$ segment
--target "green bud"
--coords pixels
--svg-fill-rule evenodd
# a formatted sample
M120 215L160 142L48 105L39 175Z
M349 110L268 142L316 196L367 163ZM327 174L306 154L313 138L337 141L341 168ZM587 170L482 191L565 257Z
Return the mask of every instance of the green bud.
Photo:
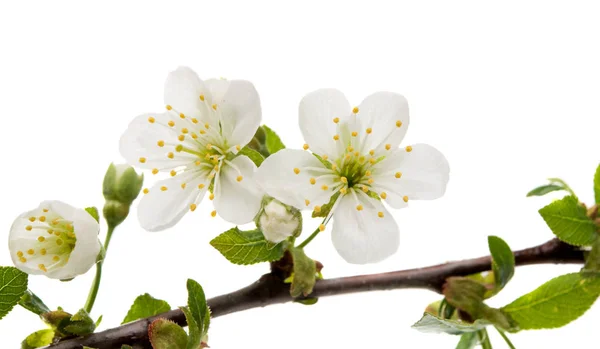
M262 203L262 207L255 219L256 226L260 229L267 240L277 244L291 236L298 237L302 230L302 219L301 212L297 209L291 206L285 204L269 196L265 196Z
M103 187L103 195L107 201L117 201L128 206L136 199L140 192L143 184L143 174L139 176L131 166L124 164L111 164L108 169L104 178Z

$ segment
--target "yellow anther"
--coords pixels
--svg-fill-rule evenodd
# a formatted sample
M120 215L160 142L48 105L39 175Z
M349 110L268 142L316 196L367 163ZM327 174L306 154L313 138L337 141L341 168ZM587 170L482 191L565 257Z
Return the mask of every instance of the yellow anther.
M158 146L160 147L164 147L165 143L163 140L159 140L157 143Z
M360 153L357 151L356 151L353 153L355 154L353 155L358 157Z
M303 147L304 150L308 150L309 149L309 145L308 144L304 144Z
M156 175L157 173L158 175L159 170L156 168L155 167L152 171L152 174Z
M310 184L314 185L315 183L316 185L316 179L314 178L310 178Z
M180 131L184 134L186 134L190 131L186 128L182 128L182 131Z
M350 159L351 155L352 154L346 154L345 157L345 159Z
M61 232L57 231L55 231L54 234L55 235L59 237L61 236Z
M198 132L202 135L206 134L206 131L202 130L201 130Z
M335 117L333 120L333 122L337 124L337 122L338 124L340 120L339 117Z
M323 155L322 158L324 160L328 160L328 156L327 155Z
M166 109L168 110L172 110L172 107L170 105L166 105Z
M45 237L41 236L39 236L37 240L40 242L44 242L46 240Z
M214 200L215 195L213 194L215 193L210 193L209 198L209 200Z
M179 113L181 114L179 115L181 119L185 119L185 115L183 113Z
M173 159L174 157L174 153L173 152L169 152L167 156L168 158Z
M197 206L196 204L191 204L190 207L190 211L192 211L192 212L196 210Z
M340 181L343 183L348 183L348 181L346 177L340 177Z
M212 218L213 217L216 217L217 211L215 210L214 209L211 213Z
M35 255L33 254L35 253L33 249L29 249L28 251L27 249L27 254L31 255Z
M404 149L408 152L411 152L413 150L412 146L408 146Z
M27 261L28 260L24 257L20 257L19 260L21 263L26 263Z
M369 184L373 184L374 183L374 179L372 178L371 177L368 181Z
M43 209L43 212L47 213L49 210L47 209Z
M198 137L195 133L191 133L192 140L193 139L197 139Z
M197 122L199 121L195 118L192 118L191 121L195 124L199 123Z
M241 146L240 145L236 145L235 147L237 151L240 151L241 150Z
M71 232L68 232L67 235L68 236L71 238L75 238L76 237L75 233Z
M182 189L185 189L187 185L186 183L182 183L181 186Z
M396 120L396 125L397 127L401 127L402 125L402 123L399 119L397 122Z
M372 157L375 153L375 150L370 150L369 153Z
M17 254L18 257L23 257L24 253L22 251L18 251Z
M170 173L171 176L173 177L177 175L177 172L175 170L171 170Z
M211 173L209 176L209 179L213 179L215 177L215 173Z
M384 217L384 213L380 211L379 213L378 211L378 216L379 218L383 218Z
M408 202L409 199L408 196L404 196L403 199L404 202Z
M45 248L41 248L43 249L40 249L40 254L43 256L47 254L47 250Z
M376 163L376 159L374 158L370 158L369 161L371 164L375 164Z
M196 166L200 166L201 165L201 161L200 160L196 160L195 163Z
M298 168L294 168L293 170L295 174L299 174L300 173L300 169Z
M348 146L347 149L348 152L353 152L354 150L355 149L351 146Z
M369 170L368 169L365 173L365 176L371 176L372 174L373 173Z
M204 124L204 125L206 129L209 129L210 127L211 126L207 123Z
M355 137L359 134L355 131L354 131L350 134L354 137Z
M356 210L359 211L363 210L363 206L359 204L359 205L356 206Z
M323 190L327 190L330 188L326 185L322 185L321 189Z
M368 187L363 185L361 188L363 192L367 193L369 192L369 188Z
M34 222L36 219L36 217L30 217L29 220L30 222Z
M241 182L243 180L243 176L240 175L236 177L236 181L239 182Z
M217 104L213 104L212 107L213 110L217 110Z
M206 148L210 150L211 148L212 150L212 144L208 143L206 146Z
M386 144L385 147L386 150L390 150L391 148L391 144Z
M44 264L40 264L39 263L38 268L44 272L47 272L47 269Z
M308 206L310 205L310 201L307 199L305 199L305 205Z
M206 186L203 184L199 184L198 187L198 189L202 189Z
M169 189L165 186L161 186L160 190L162 191L166 191Z
M34 228L30 225L29 225L24 228L28 231L30 231Z
M180 144L175 147L176 152L181 152L183 149L183 145Z
M219 170L219 165L218 164L214 166L214 170L217 171Z
M387 198L387 194L385 192L381 192L380 195L380 196L382 199L386 199Z
M356 114L359 112L359 108L358 107L354 107L352 111L355 115Z
M139 160L140 163L146 163L146 158L142 157L140 157Z
M402 173L400 172L396 172L395 174L395 178L399 179L400 177L401 179Z
M314 212L319 213L321 210L321 206L318 206L318 205L314 207Z
M148 122L150 123L154 123L155 122L155 118L151 116L148 118Z
M175 122L171 120L168 122L168 124L170 127L174 127L175 126Z
M340 189L340 193L345 195L347 192L347 188L344 187Z
M53 261L57 262L58 260L59 262L60 258L58 255L54 255L56 256L53 256Z
M332 170L334 170L334 172L337 168L337 164L333 163L335 164L332 164Z
M54 231L52 229L48 229L47 232L48 234L53 235Z
M144 188L143 192L144 194L148 194L149 193L149 189L148 188Z
M372 132L372 128L367 128L366 131L367 134L371 134Z
M335 141L339 140L340 136L339 138L339 134L338 136L337 134L333 136L333 138Z
M185 140L185 135L182 134L178 136L178 140L182 142Z
M204 94L203 96L202 93L199 97L200 100L203 101L205 100Z
M319 228L319 232L320 230L321 232L325 230L325 225L324 224L320 224Z
M39 219L40 222L45 222L46 221L46 217L44 216L40 216Z

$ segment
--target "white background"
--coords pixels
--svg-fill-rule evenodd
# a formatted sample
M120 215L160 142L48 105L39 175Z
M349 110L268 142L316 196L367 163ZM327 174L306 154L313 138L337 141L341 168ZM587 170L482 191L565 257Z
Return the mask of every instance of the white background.
M121 161L117 141L131 119L142 112L163 110L163 83L168 72L183 64L192 67L203 78L220 77L250 79L256 86L262 99L263 121L281 134L287 146L299 148L304 143L297 125L297 104L307 92L327 86L342 89L354 105L374 91L387 90L405 94L411 107L411 125L404 144L423 142L436 146L449 158L451 177L446 196L438 201L411 203L410 207L394 213L401 230L400 252L380 264L364 266L347 265L335 252L326 231L307 248L308 255L323 262L325 277L381 272L414 267L487 254L486 235L501 235L515 250L544 242L553 236L536 211L552 198L525 198L525 193L550 177L561 177L569 182L583 201L593 201L592 176L599 161L600 67L598 8L583 2L524 1L496 3L477 1L354 2L221 1L154 4L150 2L5 2L0 3L1 189L0 236L6 240L13 218L47 199L59 199L77 206L102 205L101 180L110 161ZM413 348L418 347L453 348L459 338L445 335L423 334L410 328L428 303L441 297L424 290L403 290L325 298L313 307L289 304L242 312L213 320L209 340L212 348ZM137 295L147 292L176 306L186 303L185 280L190 276L203 284L209 298L249 284L268 269L266 265L243 267L229 264L207 242L231 225L209 215L209 205L205 203L170 231L148 233L139 228L134 214L115 234L104 268L105 275L93 316L104 315L103 329L118 325ZM522 332L511 337L517 348L589 346L600 317L598 304L579 320L559 330ZM52 307L61 306L73 312L84 304L93 271L69 283L31 276L30 287ZM557 275L578 270L577 266L536 266L520 268L504 292L488 302L499 307ZM44 327L34 315L18 307L0 322L1 348L16 348L27 333ZM11 265L7 247L0 251L0 265ZM312 230L319 222L306 219L305 225ZM506 347L494 332L495 347Z

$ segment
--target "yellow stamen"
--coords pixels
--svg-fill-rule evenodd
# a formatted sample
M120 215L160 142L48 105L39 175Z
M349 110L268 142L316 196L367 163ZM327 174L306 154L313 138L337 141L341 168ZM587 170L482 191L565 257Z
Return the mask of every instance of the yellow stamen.
M168 123L168 124L170 127L174 127L175 125L174 121L170 120Z
M186 183L182 183L181 186L182 189L185 189L187 185Z
M182 128L182 131L180 131L184 134L186 134L190 131L186 128Z
M215 198L214 193L211 193L209 196L209 200L214 200L214 196Z
M363 206L359 204L359 205L356 206L356 210L359 211L363 210Z
M39 269L45 272L47 272L47 269L44 264L39 264L38 267Z
M324 191L329 189L327 185L322 185L321 189L324 190Z
M198 189L202 189L206 186L203 184L199 184L198 187Z
M328 160L328 156L327 155L323 155L322 158L324 160Z
M384 213L380 211L379 213L378 211L378 216L379 218L383 218L384 217Z
M351 146L348 146L347 149L348 152L353 152L354 150L355 149Z
M45 237L41 236L39 236L37 240L40 242L44 242L46 240Z
M404 202L408 202L409 199L408 196L404 196L403 199Z
M155 122L155 118L151 116L148 118L148 122L150 123L154 123Z
M371 134L372 132L372 128L367 128L366 131L367 134Z
M192 140L193 139L197 139L198 137L195 133L191 133Z
M321 232L325 230L325 225L324 224L320 224L319 228L319 232L320 230Z
M196 204L191 204L190 207L190 211L192 211L192 212L196 210L197 206Z
M174 153L170 152L169 152L167 156L168 158L173 159L174 157Z
M181 119L185 119L185 115L183 113L179 113L181 114L179 115Z
M207 123L204 124L204 125L206 129L209 129L210 127L211 126Z
M337 134L333 136L333 138L335 141L339 140L339 134L338 136Z
M24 253L22 251L18 251L17 254L18 257L23 257Z
M47 209L43 209L43 212L47 213L49 210Z
M24 257L20 257L19 260L21 263L26 263L27 261L28 260Z
M305 199L305 205L308 206L310 205L310 201L307 199Z
M144 194L148 194L149 193L149 189L148 188L144 188L143 192Z
M165 143L163 140L159 140L157 143L158 146L160 147L164 147Z
M47 250L45 248L41 248L43 249L40 249L40 254L43 256L47 254Z
M371 164L375 164L376 160L375 158L370 158L369 161Z
M356 114L359 112L359 108L358 107L354 107L352 111L355 115Z
M348 181L346 177L340 177L340 181L343 183L347 183Z
M33 222L37 219L34 217L30 217L29 220L31 222Z
M370 150L369 153L372 157L375 153L375 150Z
M309 149L309 145L308 144L304 144L303 147L304 150L308 150Z
M363 192L367 193L369 192L369 188L368 187L363 185L361 188Z
M217 110L217 104L213 104L212 106L213 110Z
M156 175L157 173L158 175L159 170L156 168L155 167L152 171L152 174Z
M53 256L53 261L57 262L58 260L59 262L60 258L58 255L54 255L56 256Z
M237 176L236 180L237 182L241 182L243 180L243 176L239 175L241 176Z
M300 173L300 169L298 168L294 168L293 170L295 174L299 174Z
M380 197L383 199L386 199L387 198L387 194L385 192L381 192L383 193L380 193Z
M374 183L374 179L372 178L371 177L368 181L369 184L373 184Z
M169 189L165 186L161 186L160 190L162 191L166 191Z
M236 145L236 147L235 147L237 151L240 151L241 147L240 145Z
M183 150L183 146L180 144L178 145L177 145L175 149L177 152L181 152Z
M340 119L337 117L336 116L333 120L333 122L337 124L338 122L339 124Z
M171 170L170 173L171 176L173 177L177 175L177 172L175 170Z
M203 101L205 100L204 94L203 96L202 93L199 97L200 100Z
M395 174L395 178L399 179L400 177L401 179L402 173L400 172L396 172Z
M314 185L316 183L316 179L314 178L310 178L310 184Z
M40 222L45 222L46 221L46 217L44 216L40 216L39 219Z
M317 213L319 213L321 210L321 206L318 206L318 205L314 207L314 211Z
M350 134L354 137L355 137L359 134L355 131L354 131Z
M199 123L197 122L199 121L195 118L192 118L191 121L195 124Z
M178 140L182 142L185 140L185 136L183 134L178 136Z
M386 144L385 147L386 150L390 150L391 148L391 144Z
M214 209L211 213L212 218L213 217L216 217L217 211L215 210Z
M397 122L396 120L396 125L397 127L401 127L402 125L402 123L399 119Z
M365 173L365 176L371 176L372 174L373 173L369 170L368 169Z
M166 109L168 110L172 110L172 107L170 105L166 105Z
M408 152L411 152L413 150L412 146L408 146L404 149Z
M28 231L30 231L34 228L33 227L29 225L24 228Z
M146 158L142 157L140 157L139 160L140 163L146 163Z
M33 254L35 253L33 249L29 249L28 251L27 249L27 254L31 255L35 255Z
M347 192L347 188L344 187L340 189L341 194L344 194L344 196Z

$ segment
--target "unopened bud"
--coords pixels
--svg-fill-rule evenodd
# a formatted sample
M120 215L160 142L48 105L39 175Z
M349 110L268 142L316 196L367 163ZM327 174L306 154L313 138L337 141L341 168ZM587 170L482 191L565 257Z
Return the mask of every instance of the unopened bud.
M278 243L286 239L291 236L296 236L300 235L302 228L302 219L300 211L293 207L284 204L274 198L266 197L263 201L263 206L256 219L256 224L262 231L267 240L274 243Z
M108 169L104 178L103 187L103 195L107 201L117 201L128 206L136 199L139 194L143 184L143 175L138 175L132 167L128 165L122 164L115 165L111 164Z

